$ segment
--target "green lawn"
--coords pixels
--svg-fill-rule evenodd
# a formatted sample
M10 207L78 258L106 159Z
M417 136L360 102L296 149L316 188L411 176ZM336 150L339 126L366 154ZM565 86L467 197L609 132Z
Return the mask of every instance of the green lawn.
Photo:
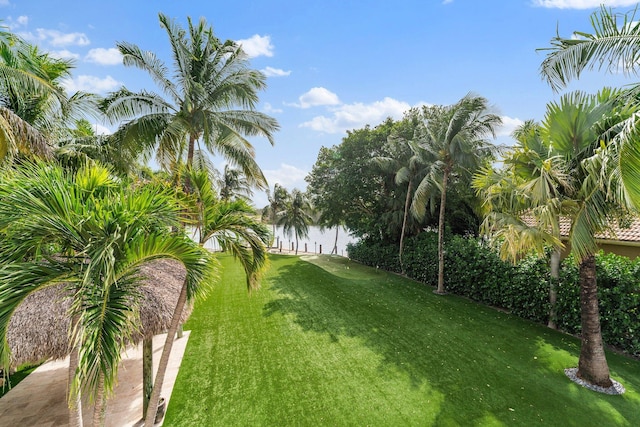
M424 285L334 257L306 259L273 255L272 266L261 290L248 297L241 268L229 258L223 258L222 280L205 301L199 301L185 329L193 330L167 413L165 426L288 426L351 425L355 426L454 425L640 426L640 362L609 353L608 357L613 377L621 381L628 391L622 396L606 396L582 388L565 378L563 368L577 366L579 340L454 296L436 296Z

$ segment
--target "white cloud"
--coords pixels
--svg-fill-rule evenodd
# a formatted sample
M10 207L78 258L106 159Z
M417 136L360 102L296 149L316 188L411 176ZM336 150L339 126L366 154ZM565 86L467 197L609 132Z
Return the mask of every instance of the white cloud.
M0 6L9 6L11 4L9 0L0 0Z
M269 114L278 113L282 113L283 111L282 109L274 108L270 103L266 102L265 103L263 109L264 112Z
M52 56L52 57L60 59L78 59L80 55L78 54L65 49L61 50L55 50L47 52Z
M267 77L278 77L289 76L291 73L291 71L287 71L280 69L278 69L268 66L267 67L261 70Z
M85 61L95 63L102 65L116 65L122 63L122 56L118 49L114 48L104 49L106 48L95 48L90 50L85 57Z
M453 2L453 0L443 0L442 4L444 5L449 4Z
M497 128L496 136L510 136L514 130L525 123L521 119L508 117L509 116L502 116L502 125L498 130Z
M627 6L635 5L638 0L533 0L533 5L548 8L571 9L585 9L598 8L602 4L608 7Z
M72 79L64 80L62 84L67 91L71 93L78 91L83 91L95 93L103 93L114 90L123 85L122 83L109 76L101 79L100 77L85 75L80 75Z
M314 87L299 97L299 104L291 104L301 108L309 108L314 106L333 105L337 105L341 103L337 95L323 87Z
M270 36L261 36L257 34L249 38L245 39L237 40L236 42L241 45L245 53L251 58L255 57L262 56L272 57L274 47L271 43Z
M308 172L288 164L282 163L279 169L273 170L262 170L271 188L276 183L277 183L289 189L295 187L300 189L304 186L306 186L304 179L307 176Z
M386 96L382 101L378 101L368 104L358 103L341 105L333 110L332 116L316 116L312 120L302 123L299 127L307 127L317 131L329 133L340 133L350 129L354 129L361 128L368 124L375 125L382 122L388 117L395 119L401 119L404 112L411 108L410 104Z
M7 17L5 23L8 27L10 30L15 31L15 30L25 26L28 24L28 17L24 15L22 15L17 18L14 20L11 15ZM4 5L0 1L0 6Z
M89 38L83 33L74 32L72 33L63 33L57 30L38 28L35 35L31 32L19 34L28 41L45 42L55 47L61 47L73 45L84 46L90 44Z

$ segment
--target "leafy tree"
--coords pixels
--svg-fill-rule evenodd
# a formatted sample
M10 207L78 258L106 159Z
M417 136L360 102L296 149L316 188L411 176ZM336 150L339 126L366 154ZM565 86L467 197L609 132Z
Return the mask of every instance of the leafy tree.
M389 119L374 128L367 126L362 129L348 131L341 144L330 148L322 147L311 172L305 179L308 183L307 191L314 206L327 219L328 223L336 224L342 221L351 233L359 237L371 237L388 241L396 241L400 228L400 221L395 221L397 225L391 224L387 217L392 212L399 212L400 219L402 206L393 195L396 188L392 176L388 176L372 163L372 158L386 156L385 145L394 125L393 120Z
M251 185L266 186L266 181L255 160L254 149L245 136L264 136L273 144L273 134L279 127L275 119L255 110L258 99L258 92L266 87L264 74L249 68L247 57L239 45L230 40L221 42L203 19L194 24L189 17L186 31L163 14L159 14L160 25L167 32L174 64L173 72L152 52L142 50L136 45L125 42L116 43L126 66L133 66L148 72L167 98L155 93L146 91L134 93L124 88L110 95L103 104L104 111L111 120L127 120L115 134L123 145L133 147L148 156L154 151L162 167L169 169L184 162L190 169L197 149L206 148L209 152L222 155L233 165L240 168Z
M190 298L203 290L202 285L211 279L213 271L211 256L182 234L170 234L168 225L176 223L178 210L174 199L156 187L119 185L104 168L92 165L73 172L54 165L32 165L6 173L0 183L0 232L2 236L0 247L0 335L3 344L0 348L0 357L6 369L9 355L6 338L7 328L12 314L28 295L44 287L67 281L71 297L72 326L70 332L72 349L70 367L70 424L81 424L80 390L87 392L97 402L93 425L102 424L104 396L112 390L116 380L120 358L131 334L138 326L135 320L140 298L137 268L141 263L158 258L173 258L183 263L187 269L187 281Z
M298 239L303 238L308 236L308 227L311 223L312 219L310 215L311 207L306 195L297 189L293 189L285 204L284 210L279 213L277 224L283 227L283 232L289 236L294 235L296 240L295 247L296 256L298 252Z
M413 197L412 210L419 219L424 215L427 203L435 191L440 193L438 228L439 239L438 246L439 260L437 293L444 294L444 250L445 214L448 182L454 173L472 173L491 157L494 147L485 138L490 135L495 136L495 128L501 124L501 118L489 112L488 101L484 98L469 94L455 104L447 107L438 106L424 107L422 114L423 124L418 141L424 149L431 153L435 161L431 166L429 171L418 185Z

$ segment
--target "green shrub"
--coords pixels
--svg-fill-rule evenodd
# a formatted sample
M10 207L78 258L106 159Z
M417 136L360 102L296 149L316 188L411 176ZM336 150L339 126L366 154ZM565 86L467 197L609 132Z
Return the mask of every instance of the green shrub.
M546 259L533 256L524 258L514 266L500 259L496 251L474 238L450 235L445 237L445 288L448 292L467 297L473 300L504 309L523 318L543 324L547 323L550 309L549 296L549 266ZM596 262L602 330L604 342L635 355L640 355L640 260L632 261L625 257L609 254L598 254ZM579 269L573 258L569 257L562 262L557 288L556 321L558 328L572 334L580 334ZM437 233L425 232L407 240L404 251L403 260L406 276L431 286L436 286L438 272ZM348 247L351 258L364 264L395 272L401 272L398 256L398 247L373 241L362 241Z

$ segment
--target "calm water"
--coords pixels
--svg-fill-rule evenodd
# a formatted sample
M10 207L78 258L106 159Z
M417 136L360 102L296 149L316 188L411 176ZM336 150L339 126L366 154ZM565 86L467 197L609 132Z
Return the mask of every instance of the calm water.
M335 228L327 229L321 232L320 227L312 226L309 229L309 237L300 239L298 245L298 253L305 253L305 243L307 253L320 253L327 254L331 253L334 245L336 230ZM338 232L337 251L338 255L347 256L346 247L348 243L356 242L355 238L351 237L345 229L341 227ZM284 235L282 228L277 226L273 246L278 248L277 243L282 242L283 251L292 248L292 243L295 247L295 236L288 237ZM207 249L218 250L219 248L217 244L213 239L204 244ZM197 231L193 233L192 238L198 239ZM272 230L271 225L268 229Z
M317 253L330 254L333 248L335 240L336 228L322 230L321 232L320 227L312 226L309 229L309 237L299 239L298 246L298 253L305 252L305 243L307 253ZM347 256L346 247L348 243L352 243L357 240L350 236L344 228L340 227L338 234L337 249L337 254L343 256ZM295 236L288 237L284 234L281 228L277 227L275 235L274 246L281 241L283 250L292 248L292 243L295 247Z

